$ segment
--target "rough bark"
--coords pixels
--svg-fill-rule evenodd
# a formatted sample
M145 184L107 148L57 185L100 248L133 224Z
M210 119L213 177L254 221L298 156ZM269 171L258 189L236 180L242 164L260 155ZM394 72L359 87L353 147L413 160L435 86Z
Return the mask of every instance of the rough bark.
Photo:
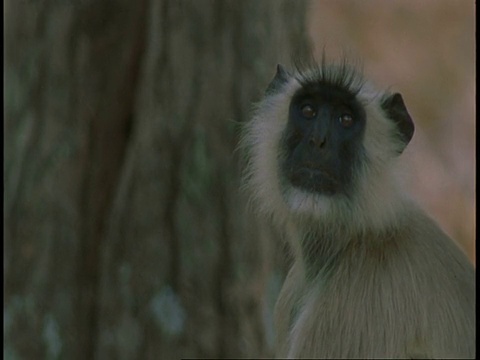
M259 222L247 211L245 195L239 191L238 125L247 118L252 100L257 100L279 61L288 62L292 53L304 49L305 5L304 1L226 1L128 0L19 2L11 0L5 3L5 103L4 300L4 354L6 358L87 359L171 359L185 357L271 356L270 309L279 282L271 229Z

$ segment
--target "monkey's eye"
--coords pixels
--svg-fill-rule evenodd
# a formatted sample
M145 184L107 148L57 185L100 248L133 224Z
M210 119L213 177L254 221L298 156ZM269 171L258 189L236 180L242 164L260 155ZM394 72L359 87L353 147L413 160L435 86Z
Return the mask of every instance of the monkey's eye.
M353 117L349 114L342 114L339 118L340 125L345 128L347 128L351 127L354 123Z
M315 108L311 105L310 104L306 104L301 107L301 113L303 117L307 119L311 119L315 117L316 116L316 112Z

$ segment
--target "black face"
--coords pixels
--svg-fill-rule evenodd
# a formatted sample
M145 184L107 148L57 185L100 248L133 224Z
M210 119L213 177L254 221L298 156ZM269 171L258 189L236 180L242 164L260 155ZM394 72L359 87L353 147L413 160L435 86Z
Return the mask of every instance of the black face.
M283 138L283 157L281 161L281 169L287 181L295 187L314 193L329 195L341 193L347 194L351 188L352 176L355 166L363 155L362 141L364 133L366 118L364 108L356 99L354 94L338 86L320 83L305 86L296 93L291 102L289 112L289 120Z

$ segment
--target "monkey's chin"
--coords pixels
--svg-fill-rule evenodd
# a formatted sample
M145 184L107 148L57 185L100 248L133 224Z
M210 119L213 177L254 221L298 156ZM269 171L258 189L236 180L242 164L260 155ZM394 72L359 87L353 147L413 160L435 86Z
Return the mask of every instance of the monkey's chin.
M291 185L295 188L300 189L307 193L330 196L334 195L336 193L338 182L327 172L316 168L308 167L301 167L290 171L289 171L287 176Z
M287 205L292 213L292 214L301 216L316 217L320 218L325 216L329 213L331 206L332 196L310 192L297 187L289 187L284 193L284 197Z

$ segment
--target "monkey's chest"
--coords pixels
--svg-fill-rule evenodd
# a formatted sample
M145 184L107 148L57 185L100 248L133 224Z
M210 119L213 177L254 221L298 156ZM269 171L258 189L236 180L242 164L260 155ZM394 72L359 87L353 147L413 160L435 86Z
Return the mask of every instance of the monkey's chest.
M333 286L326 282L318 281L319 286L314 287L308 291L297 305L291 324L289 357L354 358L365 358L406 357L412 347L417 347L424 337L418 331L418 321L421 312L418 305L402 292L402 288L396 288L392 285L392 281L379 274L374 273L362 277L362 273L352 274L341 281L335 281Z

